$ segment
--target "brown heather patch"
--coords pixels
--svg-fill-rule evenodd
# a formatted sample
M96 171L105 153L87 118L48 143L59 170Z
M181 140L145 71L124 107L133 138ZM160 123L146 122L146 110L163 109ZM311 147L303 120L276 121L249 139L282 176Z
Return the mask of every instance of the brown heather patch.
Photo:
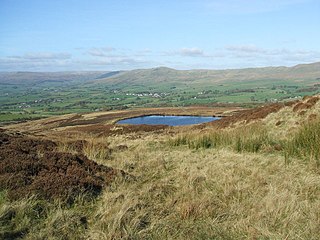
M235 114L231 116L225 117L219 120L212 122L206 125L213 126L220 128L223 128L228 127L234 124L239 122L243 122L248 123L257 120L262 119L269 115L270 113L274 113L277 112L284 107L291 104L291 103L286 104L284 103L276 103L268 105L252 109L240 111L240 112Z
M312 97L307 97L303 100L308 100L306 101L302 101L298 103L293 107L293 111L296 112L303 110L309 109L313 107L320 99L318 96L314 96Z
M312 104L312 106L316 104L320 99L320 97L318 96L312 96L314 97L310 97L307 102L308 104Z
M124 173L115 169L97 164L83 155L62 152L58 152L55 142L44 140L36 140L23 135L9 134L4 132L0 132L0 190L7 190L10 199L18 199L35 194L44 199L60 199L67 202L71 202L80 194L85 194L89 196L95 196L99 194L104 186L110 184L118 174L123 175Z

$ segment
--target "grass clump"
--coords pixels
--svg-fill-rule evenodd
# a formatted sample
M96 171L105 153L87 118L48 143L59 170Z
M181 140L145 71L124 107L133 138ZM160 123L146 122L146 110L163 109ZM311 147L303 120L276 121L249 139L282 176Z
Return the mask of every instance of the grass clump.
M106 141L104 142L100 142L94 139L92 139L84 146L83 151L85 155L86 156L90 159L94 160L97 162L109 159L111 158L111 154L112 152L108 145Z
M58 201L51 202L39 199L35 196L30 197L14 201L9 200L5 191L1 191L0 196L0 239L85 239L84 235L87 228L88 223L87 219L93 209L94 203L86 201L80 196L73 205L69 206L62 204Z
M276 145L281 145L269 136L267 129L263 126L259 124L254 124L249 126L236 128L231 130L212 130L207 133L197 133L185 135L181 135L173 139L169 140L169 146L176 146L187 145L191 149L195 149L222 148L227 147L232 149L237 152L251 152L255 153L260 151L264 149L272 148Z
M302 127L293 138L286 143L285 149L285 153L286 161L288 162L290 157L298 157L303 159L309 162L315 162L318 168L320 164L320 120L318 119L317 121L309 122Z

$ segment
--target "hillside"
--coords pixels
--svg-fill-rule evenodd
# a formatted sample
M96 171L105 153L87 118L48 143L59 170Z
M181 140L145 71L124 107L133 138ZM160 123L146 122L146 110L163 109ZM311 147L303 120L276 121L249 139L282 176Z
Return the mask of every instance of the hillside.
M95 79L107 73L105 72L93 72L95 71L87 72L83 72L79 71L77 72L0 72L0 84L23 84L27 85L32 84L42 84L48 82L57 82L59 83L67 81L86 81Z
M148 69L135 70L123 72L103 79L99 79L98 82L121 83L129 83L134 84L141 83L152 84L152 82L169 82L173 85L177 82L194 82L203 84L216 83L224 83L244 81L269 80L288 80L286 79L295 80L320 80L320 62L317 63L297 65L293 67L275 67L255 68L241 69L219 70L179 70L163 67Z
M11 156L14 152L36 159L40 165L23 165L24 167L0 168L10 170L12 175L17 171L25 171L36 177L38 168L41 173L51 164L48 156L58 163L54 168L52 178L48 174L46 180L54 186L59 186L60 179L70 179L70 185L64 185L80 197L73 196L71 205L61 205L56 195L51 193L52 199L44 202L40 197L23 198L23 190L14 199L10 198L15 181L5 181L6 177L1 181L0 216L3 226L0 230L0 237L20 236L29 239L57 238L74 239L269 239L318 239L320 235L319 227L320 185L320 150L319 146L320 136L320 95L285 103L268 104L254 109L218 110L228 116L211 123L182 127L117 125L113 122L118 119L147 113L145 112L115 111L111 113L95 113L79 115L67 115L7 126L2 132L3 137L0 143L2 151L10 151ZM77 190L72 183L81 182L82 190L90 192L90 184L99 184L93 196L87 196ZM121 176L109 178L103 182L101 172L116 169L122 172ZM40 183L37 177L26 186L36 192ZM44 144L57 149L51 154L45 151ZM170 109L172 115L184 109ZM12 141L21 142L10 150L7 146L14 146ZM1 176L7 176L8 171L0 171ZM203 108L201 112L209 114L209 109ZM196 108L184 110L196 113ZM74 167L81 174L71 171ZM67 191L62 187L62 196ZM55 177L57 172L62 177ZM167 108L160 111L168 112ZM86 165L92 166L93 171ZM5 160L5 164L11 163Z
M74 72L0 72L0 83L24 83L28 82L35 83L47 81L67 81L76 80L102 82L107 82L113 84L125 83L130 84L144 83L151 84L155 82L170 82L173 86L175 82L178 82L216 83L261 80L277 80L281 79L285 80L289 79L294 80L320 80L320 62L317 63L297 65L293 67L271 67L255 68L239 69L217 70L209 70L205 69L201 70L176 70L171 68L163 67L148 69L140 69L128 71L117 71L105 72L101 71L81 72L82 71Z

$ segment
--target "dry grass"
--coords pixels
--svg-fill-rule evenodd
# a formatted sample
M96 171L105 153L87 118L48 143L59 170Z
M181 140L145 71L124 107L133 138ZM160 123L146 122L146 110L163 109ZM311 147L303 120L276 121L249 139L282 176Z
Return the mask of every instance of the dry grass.
M246 143L251 138L269 142L258 136L266 136L266 130L256 125L250 127L227 130L214 138L219 140L216 147L204 147L172 146L167 144L168 135L155 135L148 133L137 138L130 135L124 135L105 138L87 137L88 143L84 149L86 155L109 166L123 170L136 177L130 181L119 179L106 189L103 194L97 201L85 215L77 207L63 210L59 207L52 208L51 213L40 219L35 228L44 228L36 234L26 236L30 239L41 239L41 237L57 236L60 231L61 236L72 239L82 237L86 239L235 239L318 239L320 235L320 176L315 168L296 159L287 165L282 154L273 151L267 152L265 147L258 151L245 147L243 151L237 151L237 138ZM113 149L120 144L127 144L128 150L113 150L111 158L100 155L103 148L97 147L102 143ZM81 224L81 216L88 217L87 230ZM187 134L196 138L202 139L198 132Z
M0 192L0 239L28 239L32 240L41 239L85 239L85 234L88 224L87 220L94 208L94 202L88 202L83 200L80 196L72 207L68 207L57 201L50 203L46 201L37 199L36 196L11 202L6 197L6 192Z
M107 239L259 239L320 239L320 182L319 167L305 160L319 156L319 121L301 127L293 122L294 115L288 115L290 108L284 108L277 113L258 123L223 130L203 129L202 130L183 128L178 136L170 137L176 133L169 130L160 134L150 133L130 133L116 136L102 137L80 135L73 140L85 139L87 143L83 149L85 155L103 164L123 170L135 177L128 179L119 178L104 190L103 194L96 201L87 205L79 203L69 209L62 209L57 205L35 223L30 220L18 221L27 224L15 229L20 229L31 225L36 234L26 236L30 239L50 238L55 239L77 239L81 238L94 240ZM11 203L4 200L1 204L0 218ZM80 216L86 216L88 221L84 226L79 223ZM284 133L294 126L296 130L287 138ZM63 150L75 151L66 144L62 146ZM291 158L290 165L285 160L285 155ZM5 227L12 226L15 222L9 221ZM118 145L127 145L125 149L118 149ZM23 206L34 206L30 202ZM284 124L274 125L281 120ZM28 211L21 216L32 214ZM312 114L317 110L311 108ZM281 134L276 134L280 128ZM112 149L111 157L108 153Z
M94 215L87 236L90 239L191 239L318 239L320 232L320 217L318 210L320 206L320 176L311 168L299 161L286 165L282 155L250 153L237 153L229 149L213 149L195 150L184 147L174 148L158 143L145 141L140 139L135 141L128 151L114 153L113 159L108 161L108 165L120 168L136 176L136 180L131 182L119 181L106 191L97 204L98 208ZM115 138L110 141L119 141Z
M59 151L66 152L83 154L90 159L91 159L97 162L102 162L111 158L112 151L109 146L108 138L106 137L99 137L99 138L92 136L85 136L81 134L80 134L72 136L74 137L70 141L70 138L60 138L58 142L58 147Z
M174 146L187 145L190 149L209 148L225 148L227 147L234 150L238 152L250 152L269 151L273 151L277 150L282 149L283 142L271 137L269 132L267 128L260 123L255 123L245 126L241 126L236 128L226 129L210 129L204 132L194 131L187 134L183 133L178 136L171 139L167 142L170 146Z

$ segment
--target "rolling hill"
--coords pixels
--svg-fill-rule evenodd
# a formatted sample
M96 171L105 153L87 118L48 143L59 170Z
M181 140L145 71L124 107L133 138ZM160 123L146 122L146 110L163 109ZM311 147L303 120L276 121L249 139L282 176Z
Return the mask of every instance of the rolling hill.
M220 70L177 70L165 67L162 67L150 69L143 69L120 72L117 74L97 80L97 82L120 83L138 83L167 82L173 83L178 82L216 83L245 81L268 80L273 80L280 79L285 80L289 79L294 80L320 80L320 62L316 63L295 65L294 67L275 67L253 68L242 69Z
M0 72L0 83L11 84L34 84L48 82L53 82L78 81L83 81L95 79L107 72L84 72L78 71L80 72Z
M285 80L289 79L294 80L320 80L320 62L308 64L302 64L291 67L274 67L252 68L240 69L218 70L208 70L204 69L198 70L177 70L166 67L160 67L148 69L139 69L128 71L92 71L62 72L0 72L0 83L24 83L50 81L64 81L77 80L90 81L98 83L124 83L128 84L143 83L149 84L152 83L167 82L173 84L177 82L215 83L247 81L266 80L271 80L280 79Z

